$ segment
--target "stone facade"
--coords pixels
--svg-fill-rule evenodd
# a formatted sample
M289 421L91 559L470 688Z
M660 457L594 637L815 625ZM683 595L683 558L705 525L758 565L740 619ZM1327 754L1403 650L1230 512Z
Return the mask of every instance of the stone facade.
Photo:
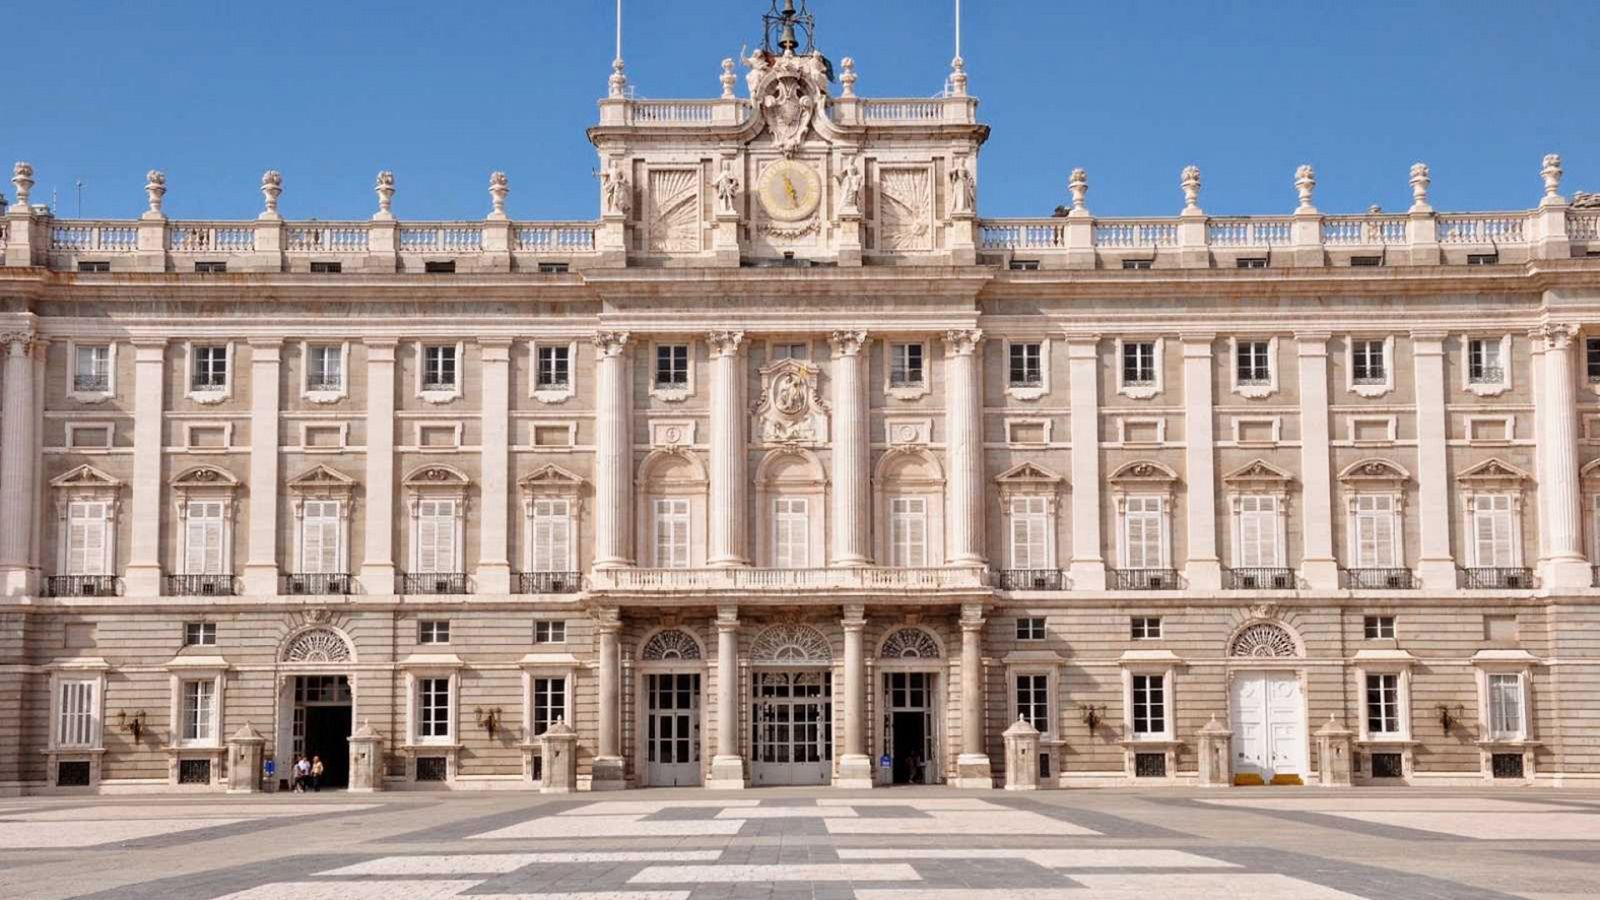
M398 178L380 172L370 222L286 221L277 209L285 177L268 171L255 222L181 222L165 216L166 176L152 171L137 222L66 221L31 203L32 167L18 162L0 236L0 791L250 788L227 767L260 751L284 779L298 751L323 756L342 782L349 735L360 730L356 786L480 788L566 784L543 770L544 730L560 721L576 732L577 786L944 783L1065 785L1200 781L1202 745L1232 749L1205 758L1205 781L1593 783L1599 777L1600 599L1591 577L1600 511L1600 210L1563 199L1559 158L1543 161L1544 195L1529 212L1444 214L1430 208L1427 166L1413 166L1410 210L1337 217L1316 210L1311 167L1296 172L1291 215L1220 219L1201 211L1199 170L1182 172L1183 210L1173 219L1097 219L1080 169L1056 218L981 219L976 160L986 137L959 58L938 99L865 100L850 58L831 81L826 59L782 42L724 70L717 100L635 101L619 59L590 139L598 150L600 218L579 224L512 220L505 174L490 177L491 213L480 223L408 223L395 208ZM1038 731L1037 772L1006 779L1003 734L1022 716ZM1316 737L1350 755L1325 772Z

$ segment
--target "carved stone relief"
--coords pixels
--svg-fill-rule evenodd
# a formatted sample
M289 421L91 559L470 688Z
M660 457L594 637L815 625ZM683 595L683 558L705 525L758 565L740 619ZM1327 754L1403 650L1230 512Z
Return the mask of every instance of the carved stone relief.
M659 253L680 252L695 252L701 249L701 228L700 173L695 169L652 169L649 174L648 231L648 250Z

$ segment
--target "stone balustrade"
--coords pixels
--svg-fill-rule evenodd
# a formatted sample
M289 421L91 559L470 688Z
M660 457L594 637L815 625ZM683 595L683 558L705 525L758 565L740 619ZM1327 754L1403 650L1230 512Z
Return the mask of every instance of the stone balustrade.
M782 595L798 590L858 590L878 593L900 590L973 590L988 587L989 572L982 567L938 567L916 568L858 567L786 569L768 568L720 567L668 569L650 568L626 568L596 569L589 576L589 589L594 592L666 594L681 592L700 593L722 591Z

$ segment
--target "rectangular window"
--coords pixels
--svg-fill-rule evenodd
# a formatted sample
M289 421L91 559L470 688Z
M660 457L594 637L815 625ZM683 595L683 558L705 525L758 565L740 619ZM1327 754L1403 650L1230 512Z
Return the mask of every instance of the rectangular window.
M192 371L192 387L196 390L218 390L227 387L228 348L224 346L194 346L194 357Z
M1492 495L1477 495L1474 499L1473 521L1474 565L1480 568L1511 568L1519 565L1514 539L1513 497L1507 494Z
M1008 265L1008 269L1014 271L1036 271L1040 269L1040 260L1024 260L1012 259Z
M564 721L566 714L566 679L562 677L537 677L532 680L533 702L532 735L537 736L542 734L558 721Z
M80 260L77 265L77 271L81 273L105 273L110 271L110 264L108 260L97 260L93 261L85 260Z
M1396 499L1391 495L1359 495L1354 498L1355 522L1355 558L1356 568L1396 568L1401 566L1395 512Z
M1126 551L1124 566L1129 569L1166 569L1165 546L1162 537L1164 514L1164 498L1154 496L1126 497L1124 517L1124 539Z
M890 500L890 566L905 568L922 567L927 566L927 499L922 497L897 497Z
M1468 381L1474 384L1501 384L1504 380L1504 363L1501 340L1497 338L1473 338L1468 341Z
M1048 676L1044 674L1022 674L1015 677L1016 705L1019 718L1025 721L1042 734L1050 732Z
M1385 674L1367 674L1366 679L1366 698L1368 730L1371 735L1397 736L1401 734L1401 726L1399 700L1399 674L1389 673Z
M1268 267L1268 258L1262 257L1243 257L1236 259L1236 268L1241 269L1264 269Z
M226 261L202 261L194 263L194 271L197 273L225 273L227 269Z
M1237 380L1240 385L1258 385L1269 384L1271 379L1271 366L1270 351L1271 345L1269 341L1239 341L1237 345L1236 356Z
M1600 383L1600 338L1590 337L1585 340L1585 361L1587 381L1591 383Z
M810 566L809 551L810 528L807 498L776 498L774 504L773 537L774 541L773 556L773 565L778 568L806 568Z
M1047 543L1048 519L1046 497L1013 497L1010 502L1011 558L1011 568L1022 570L1046 569L1050 567Z
M446 620L419 620L419 629L418 644L448 644L450 640L450 623Z
M1467 254L1467 265L1497 265L1499 260L1497 252L1487 254Z
M1364 639L1369 640L1394 639L1396 635L1395 628L1395 616L1364 616Z
M456 270L456 262L453 260L439 260L437 261L425 261L424 266L424 273L429 274L453 274Z
M1161 626L1161 617L1131 617L1131 638L1137 640L1147 640L1160 639L1162 635Z
M340 500L306 500L302 502L300 572L306 574L342 574L341 558L340 524L341 520Z
M1009 376L1008 383L1012 386L1036 387L1043 384L1042 367L1042 343L1014 343L1010 345L1009 360Z
M89 393L103 393L109 391L111 374L111 349L110 345L90 346L78 345L76 349L76 358L74 364L74 380L73 389L78 392Z
M307 389L313 391L337 391L343 389L343 349L339 346L312 346L307 348Z
M537 388L567 388L571 383L570 346L539 346L537 350Z
M1123 385L1135 386L1154 385L1156 378L1156 346L1154 342L1142 341L1140 342L1125 342L1122 346L1122 363Z
M1133 674L1132 678L1132 709L1133 731L1135 735L1158 736L1166 733L1165 675L1160 674Z
M688 499L657 499L655 503L655 565L659 568L688 568L690 564L690 505Z
M538 264L538 272L541 274L564 274L570 272L570 264L565 262L542 262Z
M771 357L773 361L790 359L803 360L808 359L808 345L803 343L790 343L786 344L774 344L771 348Z
M224 515L223 504L219 501L191 501L186 504L184 575L215 575L226 574L224 539Z
M660 386L686 387L688 383L689 349L688 345L661 345L657 347L655 377L655 383Z
M534 644L565 643L565 621L559 620L536 620L534 624Z
M1381 385L1387 383L1385 344L1383 340L1353 340L1351 348L1352 377L1355 384L1362 385Z
M1523 680L1520 674L1496 674L1487 675L1489 726L1490 738L1497 740L1520 740L1525 734L1523 703Z
M417 547L416 571L420 574L453 573L458 571L456 540L457 506L455 499L441 500L417 500Z
M1151 270L1153 265L1153 259L1123 259L1121 265L1122 270Z
M98 710L97 693L97 682L92 680L63 680L59 684L57 735L57 746L68 748L91 747L96 743Z
M1380 267L1383 263L1383 258L1380 256L1351 256L1350 263L1350 267Z
M450 722L450 679L446 677L426 677L417 680L418 734L420 738L448 739L451 733Z
M1278 539L1278 501L1276 497L1264 495L1246 495L1238 498L1238 523L1239 545L1237 556L1239 568L1277 568L1283 565L1283 557Z
M69 504L67 532L68 546L66 575L105 575L110 573L107 554L108 523L107 519L108 505L105 501L74 501Z
M532 572L552 572L569 571L571 567L571 523L569 502L566 498L536 499L532 504Z
M457 388L458 367L457 348L453 345L431 345L423 347L423 381L422 390L427 391L451 391Z
M1042 617L1025 617L1016 619L1016 640L1021 641L1041 641L1045 639L1046 633L1046 620Z
M890 345L890 383L892 387L914 387L923 385L925 381L923 346L919 343L896 343Z
M190 680L182 682L181 739L186 742L208 742L214 739L212 730L215 682L209 679L203 680Z
M184 646L214 646L216 642L216 623L190 622L184 624Z
M310 272L314 274L337 274L342 272L342 262L336 261L312 261L310 264Z

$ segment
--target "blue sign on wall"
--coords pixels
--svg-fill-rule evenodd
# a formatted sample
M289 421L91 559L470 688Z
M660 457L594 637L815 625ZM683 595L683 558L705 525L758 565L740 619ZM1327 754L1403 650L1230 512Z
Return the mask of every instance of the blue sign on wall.
M880 757L879 765L884 768L892 768L892 759L890 755L885 754Z

